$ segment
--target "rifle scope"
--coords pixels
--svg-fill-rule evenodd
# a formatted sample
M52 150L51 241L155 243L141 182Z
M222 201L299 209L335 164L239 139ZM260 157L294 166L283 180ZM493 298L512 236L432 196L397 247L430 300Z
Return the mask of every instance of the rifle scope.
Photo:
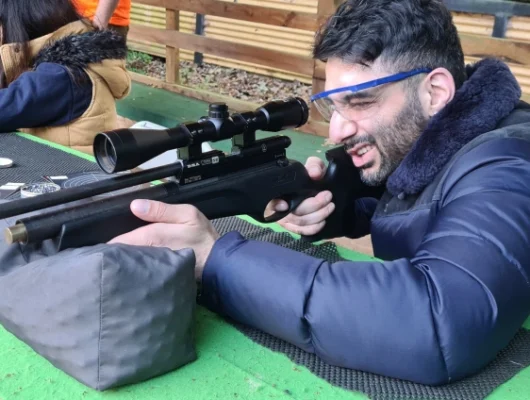
M309 113L307 103L302 98L291 98L284 100L278 100L269 102L253 111L229 115L227 106L223 103L214 103L209 105L208 116L200 119L196 122L189 122L164 130L136 129L120 129L100 133L95 137L93 149L95 157L101 169L109 174L132 169L168 150L177 149L196 145L200 146L202 142L209 141L213 142L234 137L238 135L254 134L258 130L276 132L301 126L307 122Z

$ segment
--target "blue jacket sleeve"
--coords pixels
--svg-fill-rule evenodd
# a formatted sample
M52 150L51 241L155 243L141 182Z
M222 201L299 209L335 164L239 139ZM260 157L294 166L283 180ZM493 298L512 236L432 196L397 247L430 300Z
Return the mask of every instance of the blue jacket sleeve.
M525 141L504 139L486 143L469 152L449 175L460 178L447 182L437 213L413 258L381 262L327 262L268 243L246 240L236 232L225 234L215 245L204 270L202 304L213 310L290 342L309 352L313 352L331 364L431 385L444 384L475 373L492 360L513 337L530 313L530 185L530 145Z
M22 74L6 88L0 90L0 132L12 132L21 128L27 128L62 125L71 121L81 116L90 104L92 95L92 85L89 79L82 83L74 82L66 68L58 64L48 63L43 63L34 71L29 71Z

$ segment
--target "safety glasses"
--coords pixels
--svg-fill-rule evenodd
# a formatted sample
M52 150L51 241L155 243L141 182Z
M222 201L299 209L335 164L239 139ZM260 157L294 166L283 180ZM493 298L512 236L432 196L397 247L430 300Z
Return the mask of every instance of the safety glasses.
M322 92L312 96L311 101L326 121L330 121L334 112L339 113L345 120L356 121L369 118L377 112L385 93L382 85L400 81L419 74L432 72L427 67L406 72L402 72L356 85L338 88Z

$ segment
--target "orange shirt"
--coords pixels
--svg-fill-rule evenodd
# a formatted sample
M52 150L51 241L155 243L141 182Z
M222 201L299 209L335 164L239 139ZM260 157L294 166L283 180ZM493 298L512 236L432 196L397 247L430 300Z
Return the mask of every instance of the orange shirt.
M126 26L130 25L130 20L131 0L120 0L115 11L110 19L109 24L120 26ZM77 12L82 16L91 20L92 20L95 14L96 10L99 0L73 0L73 3L76 8Z

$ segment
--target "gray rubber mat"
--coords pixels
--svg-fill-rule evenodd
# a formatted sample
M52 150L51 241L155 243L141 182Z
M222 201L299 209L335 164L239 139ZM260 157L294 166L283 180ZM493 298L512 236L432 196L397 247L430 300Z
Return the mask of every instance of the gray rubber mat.
M8 182L16 182L27 183L41 180L42 175L59 175L69 172L101 171L96 163L74 156L63 151L22 137L12 133L6 134L0 132L0 157L12 159L14 163L12 167L0 169L0 186Z
M358 371L330 366L314 355L306 353L295 346L252 328L233 323L238 329L258 344L283 353L295 363L305 366L316 375L335 385L345 389L364 393L373 400L476 400L483 399L494 390L530 364L530 331L522 329L507 348L488 366L480 373L470 378L443 387L429 387ZM30 182L41 179L42 175L59 175L90 171L99 171L96 164L48 146L22 138L12 134L0 134L0 157L8 157L14 160L16 165L8 169L0 169L0 184L7 182ZM316 246L296 240L286 233L277 233L271 230L258 227L236 217L215 220L214 224L221 234L235 229L250 239L267 241L333 262L342 259L333 243Z

